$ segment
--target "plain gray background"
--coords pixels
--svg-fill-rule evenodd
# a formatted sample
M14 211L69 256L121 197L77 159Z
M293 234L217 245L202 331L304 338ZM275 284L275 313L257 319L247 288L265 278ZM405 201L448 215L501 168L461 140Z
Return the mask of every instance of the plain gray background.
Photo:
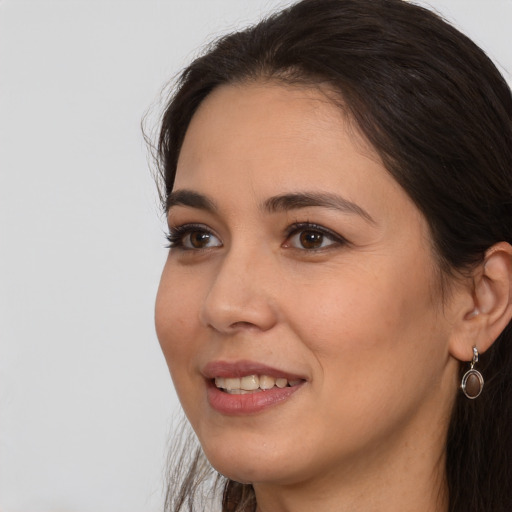
M163 470L172 419L179 409L153 328L153 304L161 268L166 255L163 223L140 129L140 121L146 109L158 98L161 86L193 57L202 43L223 32L245 25L285 2L277 0L86 0L0 0L0 512L155 512L162 509ZM511 82L512 48L510 42L512 0L432 0L429 4L458 25L491 55Z

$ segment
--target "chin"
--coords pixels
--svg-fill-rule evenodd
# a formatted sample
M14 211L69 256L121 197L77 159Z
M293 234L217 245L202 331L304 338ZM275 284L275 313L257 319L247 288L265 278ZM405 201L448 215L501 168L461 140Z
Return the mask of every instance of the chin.
M275 467L269 462L262 464L256 464L249 461L240 461L209 459L214 469L224 476L230 479L243 484L266 483L270 482L278 484L291 483L295 480L291 474L283 468Z
M245 442L235 443L217 439L210 444L202 443L203 449L207 458L214 469L227 478L242 483L261 483L268 482L284 484L300 482L307 475L301 475L301 468L309 467L309 464L304 465L302 460L297 460L292 454L299 454L296 448L292 451L287 450L286 442L278 443L280 450L274 443L268 444L260 442Z

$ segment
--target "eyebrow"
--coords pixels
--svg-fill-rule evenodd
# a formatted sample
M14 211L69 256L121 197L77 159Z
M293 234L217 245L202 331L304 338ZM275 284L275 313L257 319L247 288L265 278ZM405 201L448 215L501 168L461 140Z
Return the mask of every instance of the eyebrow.
M169 193L166 202L167 211L176 206L183 206L205 210L210 212L214 212L218 209L214 201L203 195L191 190L184 189Z
M309 192L307 193L295 193L285 194L269 198L264 203L264 207L267 211L272 212L285 211L310 207L320 207L337 210L346 213L355 214L361 217L370 223L375 224L375 222L368 212L358 205L336 194L326 193Z
M368 212L358 205L336 194L317 192L301 192L284 194L268 198L263 204L263 209L270 213L274 213L312 207L320 207L337 210L346 213L355 214L361 217L370 223L375 224L375 222ZM216 202L204 195L188 189L183 189L170 193L166 201L167 211L176 206L182 206L199 209L214 213L218 210Z

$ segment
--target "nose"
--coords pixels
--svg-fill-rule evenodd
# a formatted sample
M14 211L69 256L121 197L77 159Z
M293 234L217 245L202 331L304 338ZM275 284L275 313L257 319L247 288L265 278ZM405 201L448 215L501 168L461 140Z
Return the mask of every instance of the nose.
M278 283L278 273L270 262L246 247L239 251L231 250L223 259L204 299L200 312L200 320L203 325L225 334L232 334L237 331L247 329L255 329L261 331L266 331L272 328L277 322L277 316L276 303L273 291Z

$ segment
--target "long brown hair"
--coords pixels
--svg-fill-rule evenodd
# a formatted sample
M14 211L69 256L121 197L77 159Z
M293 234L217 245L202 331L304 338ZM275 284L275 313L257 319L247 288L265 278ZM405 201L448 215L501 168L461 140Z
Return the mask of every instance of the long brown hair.
M423 213L429 224L442 276L467 270L482 261L485 250L499 241L512 242L512 97L509 87L489 58L469 39L432 12L401 0L304 0L247 29L221 38L183 71L164 113L157 149L163 187L163 203L172 190L179 153L189 122L200 103L219 85L257 80L273 80L310 85L327 84L341 96L343 105L381 156L386 167ZM454 408L447 441L447 472L450 512L511 512L512 505L512 328L510 324L482 358L480 368L486 379L484 391L477 400L470 401L460 394ZM202 456L198 451L180 483L168 492L169 511L192 510ZM215 485L223 487L222 511L248 511L256 509L252 487L220 478Z

